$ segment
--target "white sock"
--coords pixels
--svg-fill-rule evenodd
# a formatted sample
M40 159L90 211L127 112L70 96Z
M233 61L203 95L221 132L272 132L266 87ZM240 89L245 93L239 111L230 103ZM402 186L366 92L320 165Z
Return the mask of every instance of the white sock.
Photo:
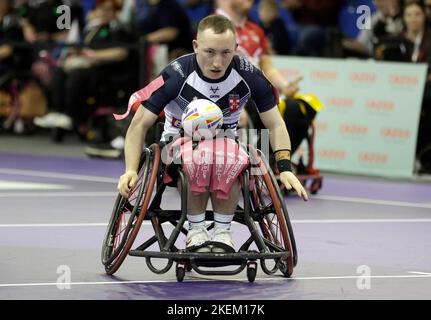
M226 214L222 214L214 212L214 215L215 229L221 229L230 230L232 219L233 221L234 214L229 214L231 215Z
M189 230L197 228L200 228L205 227L205 213L200 213L202 214L193 215L187 214L187 218L189 223Z

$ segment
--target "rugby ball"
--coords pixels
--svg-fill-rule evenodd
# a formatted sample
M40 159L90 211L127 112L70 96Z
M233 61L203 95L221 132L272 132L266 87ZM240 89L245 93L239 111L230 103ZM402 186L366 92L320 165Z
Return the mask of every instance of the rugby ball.
M198 141L205 139L211 139L215 136L217 129L219 129L223 123L223 114L220 108L212 101L205 99L196 99L189 103L182 116L182 126L184 130L184 134Z

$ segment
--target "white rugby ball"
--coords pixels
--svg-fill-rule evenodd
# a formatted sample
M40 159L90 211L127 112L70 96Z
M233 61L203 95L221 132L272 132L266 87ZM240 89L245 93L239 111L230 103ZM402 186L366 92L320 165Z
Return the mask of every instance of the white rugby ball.
M210 139L214 137L218 128L220 128L223 123L223 114L221 109L212 101L205 99L197 99L188 104L184 112L182 118L182 125L185 135L199 141L204 137L206 139Z

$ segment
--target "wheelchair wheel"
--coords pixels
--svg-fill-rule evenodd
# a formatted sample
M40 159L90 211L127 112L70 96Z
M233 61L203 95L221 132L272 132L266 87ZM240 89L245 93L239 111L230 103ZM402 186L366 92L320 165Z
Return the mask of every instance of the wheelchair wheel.
M111 275L115 273L122 264L130 249L137 235L148 208L157 176L158 169L160 158L160 152L158 144L155 144L145 149L141 157L138 174L139 178L138 182L127 199L118 195L108 226L102 249L102 263L104 264L106 273Z
M250 146L250 155L254 160L251 173L254 180L253 190L251 192L251 201L254 211L259 214L260 218L258 221L261 232L266 241L266 245L269 251L274 252L282 252L286 251L291 254L285 259L280 259L276 262L275 271L277 267L285 277L290 277L297 262L297 257L296 246L286 207L276 179L263 154Z

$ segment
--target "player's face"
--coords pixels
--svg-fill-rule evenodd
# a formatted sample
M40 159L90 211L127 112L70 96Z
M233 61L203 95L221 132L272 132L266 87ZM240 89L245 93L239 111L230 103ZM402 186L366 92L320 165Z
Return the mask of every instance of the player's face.
M193 45L199 67L205 77L215 80L223 77L234 56L237 46L235 36L230 29L225 32L220 34L213 33L215 32L211 29L206 29L198 33L197 40L193 40Z

